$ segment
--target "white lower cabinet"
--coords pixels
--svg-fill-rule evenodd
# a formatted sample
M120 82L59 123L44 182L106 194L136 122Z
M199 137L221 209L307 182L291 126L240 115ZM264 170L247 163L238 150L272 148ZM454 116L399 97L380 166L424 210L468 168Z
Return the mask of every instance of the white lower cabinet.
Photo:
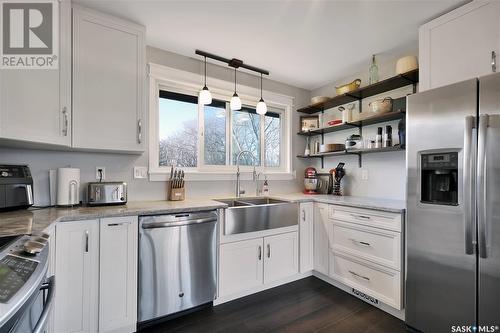
M264 240L265 257L264 264L264 284L275 282L298 273L298 232L287 233L273 236L265 237Z
M263 238L247 240L232 243L222 244L220 247L220 256L219 295L225 296L251 289L262 285L263 281L263 263L262 265L263 255L262 251L263 245Z
M317 236L319 245L315 245L315 249L321 245L321 254L324 254L323 238L327 237L329 262L329 277L349 287L354 288L398 310L402 310L402 292L403 288L402 271L402 251L403 247L402 224L403 218L402 214L358 208L354 208L334 205L328 205L328 215L324 216L324 209L318 210L316 225L318 225L318 232L324 233ZM326 223L327 227L322 232L321 226ZM319 265L320 269L324 269L323 265ZM315 262L319 261L315 256Z
M328 226L328 204L316 204L314 215L314 270L328 276L329 270L329 249Z
M220 244L220 251L219 274L219 297L225 297L251 291L270 283L285 279L298 273L298 232L289 232L287 233L230 243Z
M101 218L100 225L99 298L99 332L134 332L136 328L137 316L137 260L138 238L137 217L121 217L117 218Z
M120 217L95 220L60 222L56 225L55 260L56 292L54 311L54 323L52 332L56 333L77 332L134 332L136 327L137 305L137 244L138 240L137 231L137 217Z
M56 225L56 261L55 265L56 287L54 311L54 333L78 332L98 332L98 310L99 246L99 220L87 220L86 221L62 222Z
M299 267L301 273L307 272L313 270L314 262L314 204L311 202L307 203L300 203L299 216Z
M330 256L330 264L331 270L330 277L375 298L397 309L401 309L401 276L400 272L377 265L373 265L362 261L355 257L352 257L332 252Z

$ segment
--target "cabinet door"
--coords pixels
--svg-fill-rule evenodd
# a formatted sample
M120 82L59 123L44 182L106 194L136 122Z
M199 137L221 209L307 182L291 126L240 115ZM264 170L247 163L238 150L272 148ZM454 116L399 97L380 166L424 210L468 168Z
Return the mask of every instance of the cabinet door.
M314 215L314 270L326 275L328 275L329 271L329 248L328 227L328 206L325 204L316 204Z
M73 144L75 148L96 149L130 152L143 150L143 122L145 71L144 52L144 28L135 24L79 7L73 9Z
M60 16L59 53L59 69L0 69L0 138L36 143L66 146L70 146L71 142L71 14L71 4L67 1L61 1L59 5Z
M219 292L219 296L226 296L240 292L251 290L263 284L263 238L248 240L233 243L229 243L220 245Z
M54 332L96 332L98 328L97 322L98 314L99 232L98 220L88 220L86 221L60 222L56 226L56 288L54 312L55 319Z
M314 247L313 249L314 239L313 233L314 213L314 206L312 202L308 203L304 203L300 204L299 219L299 249L300 271L301 273L313 270L314 257L313 255Z
M496 1L473 1L422 26L419 32L420 77L419 90L422 91L480 76L492 73L491 57L492 51L499 52L500 32L500 17L499 12L500 4Z
M100 270L99 291L99 332L134 332L136 328L137 314L137 273L138 229L137 217L128 217L106 218L100 220L100 258L99 262Z
M264 282L265 284L280 280L294 275L298 273L298 232L291 232L289 233L281 234L264 238Z

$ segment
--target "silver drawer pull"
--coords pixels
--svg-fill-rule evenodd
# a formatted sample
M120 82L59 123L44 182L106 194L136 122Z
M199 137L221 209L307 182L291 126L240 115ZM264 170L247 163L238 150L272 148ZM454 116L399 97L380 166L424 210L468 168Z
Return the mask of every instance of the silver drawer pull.
M372 218L369 216L361 215L353 214L349 214L353 217L359 219L363 219L368 220Z
M267 244L267 256L269 259L271 255L271 251L270 244Z
M355 240L357 239L349 238L349 240L353 242L358 244L367 246L371 246L371 244L367 242L361 241Z
M367 277L354 272L349 270L349 274L350 273L356 277L362 278L363 279L367 281L370 281L370 278Z
M120 223L110 223L106 225L108 226L118 226L127 225L131 223L129 222L124 222Z
M88 253L89 251L89 232L87 229L85 232L85 253Z
M262 258L262 248L260 245L258 248L258 259L261 260Z

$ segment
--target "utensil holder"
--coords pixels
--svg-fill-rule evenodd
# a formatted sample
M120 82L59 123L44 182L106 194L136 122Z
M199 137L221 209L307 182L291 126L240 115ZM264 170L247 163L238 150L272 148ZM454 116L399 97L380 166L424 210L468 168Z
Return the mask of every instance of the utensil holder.
M170 201L181 201L185 200L185 189L184 187L180 188L172 188L170 185L169 189L169 193L168 198Z

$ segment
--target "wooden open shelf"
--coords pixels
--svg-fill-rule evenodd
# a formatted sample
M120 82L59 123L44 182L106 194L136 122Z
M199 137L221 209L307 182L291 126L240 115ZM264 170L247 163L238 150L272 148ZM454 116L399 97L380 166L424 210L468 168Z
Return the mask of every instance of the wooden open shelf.
M405 118L405 112L401 110L397 110L399 111L394 111L377 116L372 117L358 121L346 123L341 124L324 128L309 131L301 132L303 131L297 133L298 135L309 136L319 135L349 129L355 127L359 128L360 127L396 120Z
M327 157L339 156L354 155L358 155L358 161L359 167L362 167L362 160L361 156L365 154L375 153L392 152L402 151L406 150L398 146L392 146L394 147L377 148L367 149L347 150L323 153L305 156L306 155L297 155L298 158L308 159L315 158L320 158L322 163L322 167L324 167L324 158Z
M298 109L297 112L308 114L314 114L338 106L355 101L358 101L362 99L376 95L412 84L414 85L418 83L419 77L418 69L392 77L382 81L363 87L351 92L333 97L324 102Z

